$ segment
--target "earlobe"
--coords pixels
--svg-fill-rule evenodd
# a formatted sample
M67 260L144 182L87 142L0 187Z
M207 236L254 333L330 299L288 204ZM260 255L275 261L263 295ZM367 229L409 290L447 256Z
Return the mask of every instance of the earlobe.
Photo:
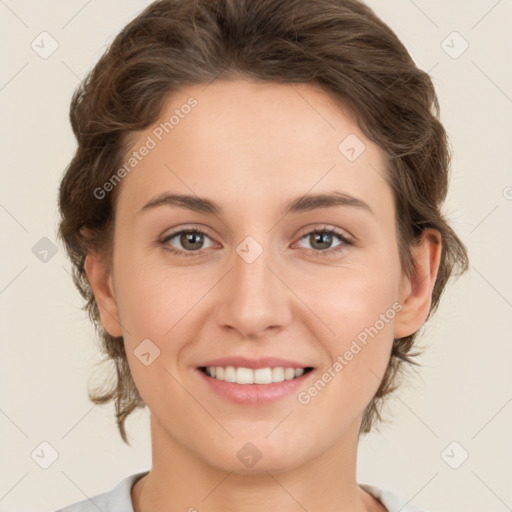
M412 248L414 260L414 273L411 279L404 278L401 287L399 300L402 305L402 309L396 317L394 335L395 339L406 337L417 331L424 323L429 313L432 301L432 294L438 273L441 256L442 246L441 235L437 230L430 228L423 232L421 243Z
M101 322L103 326L111 336L118 337L122 335L118 309L115 297L111 274L107 270L106 262L96 253L89 252L86 257L84 267L88 281L94 294L100 312Z

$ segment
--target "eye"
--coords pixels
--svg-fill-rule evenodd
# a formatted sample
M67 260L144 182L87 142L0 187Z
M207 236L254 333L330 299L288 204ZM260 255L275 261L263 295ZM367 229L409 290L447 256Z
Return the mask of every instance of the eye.
M206 232L198 228L191 229L186 229L173 232L163 238L160 242L166 250L174 254L187 257L190 256L195 256L203 253L204 236L205 237L209 238ZM180 244L184 250L172 248L169 243L174 239L178 239L176 243Z
M344 234L333 228L317 228L314 230L309 232L302 236L300 240L306 240L313 244L312 252L314 256L322 256L320 257L335 255L342 252L345 249L346 245L352 245L352 243ZM337 238L342 242L333 248L328 248L333 242L333 238Z
M212 247L213 243L205 248L204 241L205 237L211 240L207 233L199 228L195 227L194 228L184 229L172 232L163 238L160 242L164 249L176 255L186 257L203 255L205 250ZM347 245L352 245L352 242L341 232L333 228L317 228L308 232L300 238L300 241L308 241L314 246L306 249L313 252L313 256L319 256L323 257L337 255L343 251ZM339 239L341 243L331 248L327 246L331 246L335 238ZM182 248L177 248L170 243L176 238L175 244L179 244Z

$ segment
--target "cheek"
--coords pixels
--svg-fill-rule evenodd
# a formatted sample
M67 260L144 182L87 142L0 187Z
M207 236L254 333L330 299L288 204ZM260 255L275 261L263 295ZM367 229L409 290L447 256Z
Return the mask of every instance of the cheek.
M197 301L199 280L195 279L193 284L187 274L155 260L141 254L134 253L128 257L119 258L117 262L118 266L116 270L116 294L119 310L123 324L129 333L145 337L166 340L167 334L173 327Z
M120 266L117 275L119 282L117 289L121 300L118 304L121 319L124 329L124 343L132 376L140 395L151 410L169 407L169 396L180 397L180 389L173 378L176 374L181 352L187 340L187 334L182 330L186 323L186 315L190 302L186 297L187 293L186 283L177 276L166 276L165 270L132 257L130 261L126 259ZM175 399L172 406L179 406Z
M328 325L331 331L331 335L322 336L328 340L345 340L357 337L361 332L373 325L384 315L388 312L387 321L383 327L380 321L378 327L387 334L392 330L392 320L394 316L393 305L398 297L398 288L399 274L394 261L387 261L383 267L379 264L367 265L347 270L338 277L324 281L321 287L317 285L315 292L308 296L308 302L312 305L311 309L320 313L319 317ZM380 268L385 268L384 273Z
M364 269L354 269L341 277L338 282L331 280L323 289L323 293L316 293L312 298L313 302L312 309L321 312L320 316L325 325L320 325L322 344L328 353L333 364L339 362L331 371L338 377L333 388L339 394L351 389L352 396L347 396L347 400L354 400L364 405L375 392L388 363L393 342L394 319L400 306L397 301L398 295L399 266L397 261L390 257L374 258L372 264L364 265Z
M116 273L116 294L121 322L123 326L125 347L133 377L148 406L152 388L156 381L169 383L169 376L165 371L175 374L189 340L194 337L194 313L198 310L200 299L209 290L211 279L206 275L194 276L193 281L190 274L178 269L173 269L159 261L155 263L149 258L137 257L135 252L129 257L119 258ZM148 367L141 363L142 354L150 352L150 359L158 355Z
M123 325L126 329L125 340L134 343L140 342L139 338L159 339L172 326L172 300L163 296L163 285L154 280L152 275L140 270L124 276L122 285L118 287L121 299L118 304L120 314Z

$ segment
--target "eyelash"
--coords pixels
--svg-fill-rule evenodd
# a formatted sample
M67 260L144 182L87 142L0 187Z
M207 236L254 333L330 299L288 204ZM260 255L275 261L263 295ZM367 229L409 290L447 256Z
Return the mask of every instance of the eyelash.
M320 250L310 249L317 257L324 257L335 256L339 252L343 251L346 245L354 245L351 241L340 232L333 228L316 228L301 236L299 240L301 240L313 234L320 233L328 233L337 236L343 243L331 249ZM202 234L209 237L207 233L199 228L192 228L188 229L184 229L171 233L158 242L165 247L163 248L173 254L184 257L188 257L201 255L205 252L203 250L197 251L185 251L177 250L168 246L167 243L178 235L186 233Z

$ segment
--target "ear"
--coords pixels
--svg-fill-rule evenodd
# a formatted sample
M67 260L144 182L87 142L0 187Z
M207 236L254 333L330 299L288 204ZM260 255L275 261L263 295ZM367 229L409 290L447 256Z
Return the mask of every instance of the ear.
M100 312L101 322L103 326L111 336L117 337L122 336L121 323L120 325L118 308L115 297L112 281L112 276L108 273L106 262L95 253L89 252L86 257L84 268L90 285L94 294Z
M429 228L424 230L420 244L412 248L414 260L414 274L411 279L404 277L400 288L399 300L403 307L395 317L394 334L395 339L406 337L414 333L424 324L429 312L432 300L432 294L438 273L442 248L441 234L436 229Z

